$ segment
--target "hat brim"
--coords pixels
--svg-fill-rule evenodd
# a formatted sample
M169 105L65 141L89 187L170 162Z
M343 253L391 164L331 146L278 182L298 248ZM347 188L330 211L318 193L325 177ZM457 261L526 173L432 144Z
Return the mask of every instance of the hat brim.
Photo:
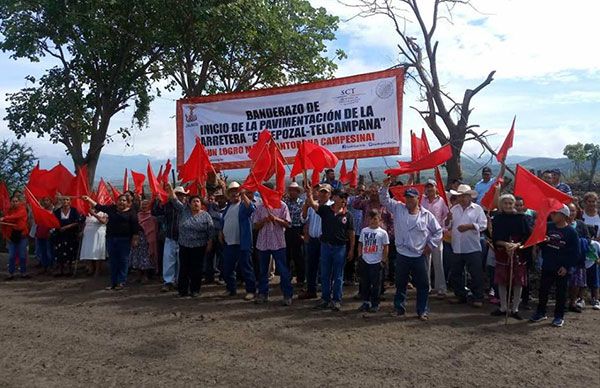
M457 196L465 195L469 195L473 198L475 198L479 195L478 194L475 190L470 190L465 192L461 192L453 190L451 190L448 192L452 195Z
M290 190L294 190L294 189L299 191L301 192L304 190L299 186L288 186L287 189Z

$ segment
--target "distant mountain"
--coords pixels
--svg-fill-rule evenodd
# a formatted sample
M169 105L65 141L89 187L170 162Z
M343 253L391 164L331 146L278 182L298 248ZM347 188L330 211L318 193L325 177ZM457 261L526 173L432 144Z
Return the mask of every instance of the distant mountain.
M156 158L146 155L134 155L126 156L120 155L102 154L96 172L96 181L103 177L105 180L121 184L123 172L126 167L145 174L148 160L149 159L156 174L165 160ZM572 162L565 158L532 158L524 156L509 156L507 161L510 167L514 167L517 163L529 169L542 170L556 168L560 168L564 174L568 174L573 168ZM359 160L359 166L360 174L368 176L370 171L378 181L384 177L383 171L387 168L397 167L397 160L409 160L409 156L389 156L385 157L369 158ZM463 175L467 183L474 183L479 179L481 168L488 162L490 158L462 157ZM39 157L41 168L50 168L60 162L73 171L73 164L71 158L66 155L61 157L51 156L43 156ZM243 180L247 175L247 169L239 169L237 170L228 170L224 173L232 180ZM494 158L489 165L494 174L498 172L500 167ZM433 177L433 171L423 171L421 177ZM347 161L348 168L351 168L351 162ZM175 165L175 159L170 160Z

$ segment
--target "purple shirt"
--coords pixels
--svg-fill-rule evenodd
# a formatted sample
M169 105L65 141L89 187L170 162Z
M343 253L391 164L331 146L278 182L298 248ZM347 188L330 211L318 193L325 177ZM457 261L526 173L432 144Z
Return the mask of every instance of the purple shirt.
M435 217L439 224L443 226L447 217L449 211L448 207L443 199L438 195L434 200L430 202L427 196L423 196L421 203L422 207L430 211Z
M279 224L273 222L269 222L264 224L262 228L258 231L256 247L260 251L275 250L286 248L285 235L285 228ZM263 204L258 205L256 210L253 215L253 223L257 223L266 218L271 214L274 216L291 222L290 214L287 205L283 202L281 202L281 208L268 210Z

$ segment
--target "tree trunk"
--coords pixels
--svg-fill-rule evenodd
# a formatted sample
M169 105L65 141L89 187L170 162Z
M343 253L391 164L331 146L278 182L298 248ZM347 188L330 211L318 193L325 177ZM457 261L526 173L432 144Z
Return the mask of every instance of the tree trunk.
M462 173L461 164L460 151L457 152L454 148L453 151L453 155L451 159L446 162L447 178L446 184L449 185L452 180L457 179L462 179Z

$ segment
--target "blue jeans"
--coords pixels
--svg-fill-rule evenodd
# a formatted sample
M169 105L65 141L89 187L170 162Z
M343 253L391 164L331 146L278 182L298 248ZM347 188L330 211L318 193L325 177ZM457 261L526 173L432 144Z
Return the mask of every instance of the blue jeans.
M396 265L396 292L394 300L394 306L397 311L406 312L406 291L410 274L412 278L417 290L417 315L427 314L428 308L429 281L427 273L426 259L424 255L417 257L408 257L397 253Z
M127 278L128 264L131 247L131 240L127 237L111 237L107 239L107 247L109 258L111 277L111 286L113 287L124 284Z
M272 256L275 262L275 264L280 276L280 285L284 298L291 298L293 294L293 288L291 284L291 275L287 265L286 247L278 250L271 250L263 251L259 250L260 276L258 284L258 291L260 295L268 296L269 292L269 271L270 257Z
M172 284L176 282L177 278L178 271L179 251L179 247L178 242L174 240L169 238L165 238L164 248L163 255L163 280L165 284Z
M343 277L344 271L346 251L346 245L341 245L339 246L326 243L321 243L321 267L322 301L329 302L333 299L334 302L341 302L342 298Z
M40 263L44 269L48 269L52 266L54 262L52 252L52 245L49 239L35 238L35 251Z
M249 293L256 293L256 280L249 250L241 250L239 244L233 245L229 245L225 244L223 251L223 276L226 283L226 288L231 294L235 294L237 289L236 284L236 279L235 270L239 260L239 267L245 282L246 292Z
M15 271L16 259L18 255L19 260L20 274L26 274L27 252L27 245L28 241L27 237L22 237L18 243L11 242L13 241L8 241L9 265L9 274L13 275Z
M307 292L316 294L317 290L317 281L318 277L319 265L321 253L321 243L319 239L311 237L306 245L306 266L305 264L306 272L307 288Z

